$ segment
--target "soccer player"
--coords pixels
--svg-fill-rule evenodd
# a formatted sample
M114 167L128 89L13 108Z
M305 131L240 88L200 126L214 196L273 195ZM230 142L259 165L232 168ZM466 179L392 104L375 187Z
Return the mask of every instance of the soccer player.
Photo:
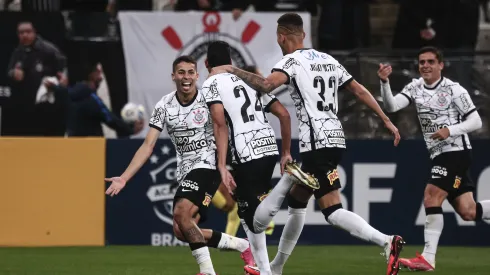
M283 268L298 239L303 227L307 204L310 198L314 194L325 218L330 224L348 231L351 235L376 244L384 248L388 263L387 274L394 275L398 273L398 257L404 242L400 236L385 235L372 227L363 219L355 213L342 209L339 190L340 182L336 168L346 147L343 129L337 116L338 104L337 99L338 91L344 88L355 94L363 102L376 112L386 126L395 137L394 145L398 144L400 138L398 130L384 113L371 94L350 75L339 62L329 55L315 50L304 48L303 41L305 37L302 18L297 13L287 13L278 18L277 41L284 55L283 59L276 64L267 78L252 74L231 66L223 66L213 70L212 74L225 71L235 74L256 90L263 92L270 92L284 84L288 85L290 94L296 105L296 113L299 123L299 142L303 171L315 175L319 180L320 188L315 190L299 185L294 185L288 198L289 216L281 237L278 254L271 264L272 274L277 275L282 274ZM286 176L281 179L268 197L283 196L291 178ZM265 212L255 216L258 224L266 225L275 213ZM262 208L278 210L281 204ZM269 202L276 202L272 198Z
M175 83L177 90L166 95L157 103L150 120L150 129L145 140L136 153L128 167L120 177L114 177L105 180L112 183L105 193L111 196L117 195L126 184L149 158L165 124L170 137L176 148L177 156L177 179L179 186L174 197L173 218L173 227L175 236L180 240L188 242L191 250L200 268L200 275L215 275L208 247L237 250L241 252L242 258L246 264L254 264L248 241L209 229L200 229L196 224L205 220L208 207L217 189L221 179L225 183L234 182L226 167L226 155L228 136L228 128L223 118L223 106L217 104L208 108L201 91L196 88L196 83L198 76L195 60L187 56L180 56L173 63L172 79Z
M237 204L224 185L225 184L221 184L218 189L213 198L212 202L215 207L227 213L227 223L225 229L225 233L232 236L236 236L240 222L240 219L238 215L238 208ZM261 74L257 67L252 65L243 67L243 70L257 74L261 75ZM271 221L265 232L267 236L268 235L272 235L275 225L273 221Z
M278 151L274 132L267 120L264 110L272 112L280 121L282 137L283 137L281 163L282 168L292 160L290 153L291 133L289 112L273 96L266 94L260 94L235 75L228 73L221 73L209 77L203 84L203 92L210 108L215 105L220 105L224 107L224 113L222 118L215 117L212 119L226 119L230 131L230 145L232 156L232 164L236 186L234 193L238 202L239 212L243 227L251 244L252 251L258 267L262 275L272 275L266 245L265 228L258 229L253 223L258 205L265 202L272 187L271 182L272 175L277 161ZM224 65L232 65L230 47L226 42L216 41L209 45L207 55L207 64L208 68Z
M441 75L444 65L441 51L433 47L424 47L419 52L418 58L420 79L413 79L400 93L393 97L390 87L388 78L393 70L389 64L380 64L378 75L381 81L381 92L386 110L390 112L396 112L414 103L417 111L422 131L432 162L431 175L424 192L424 204L426 215L426 219L424 232L425 246L422 254L410 259L400 258L400 264L412 270L425 271L431 271L435 269L435 259L438 243L443 227L443 217L442 204L446 198L462 218L467 221L478 221L490 219L490 200L486 200L475 203L473 197L474 185L469 175L469 170L471 162L471 145L467 134L482 127L482 121L467 91L460 85Z

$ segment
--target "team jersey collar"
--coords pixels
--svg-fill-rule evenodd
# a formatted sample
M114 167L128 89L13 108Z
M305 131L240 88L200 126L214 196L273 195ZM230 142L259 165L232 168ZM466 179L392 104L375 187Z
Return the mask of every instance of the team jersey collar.
M430 85L425 84L425 81L424 84L424 88L429 90L433 90L437 88L443 80L445 78L441 76L441 78L439 80L434 83Z
M184 104L180 101L177 90L175 95L178 102L182 107L187 107L191 105L193 102L194 104L195 99L196 99L199 92L198 88L197 90L196 88L196 92L194 96L188 103Z

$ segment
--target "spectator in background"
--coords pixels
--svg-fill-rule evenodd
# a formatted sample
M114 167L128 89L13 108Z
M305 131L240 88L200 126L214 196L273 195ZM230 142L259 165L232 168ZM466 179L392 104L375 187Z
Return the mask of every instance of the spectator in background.
M46 77L54 77L63 87L68 82L65 74L66 68L66 61L64 55L60 52L56 46L37 35L36 31L31 22L20 22L17 29L19 40L19 45L14 51L10 59L8 67L8 75L12 81L11 87L12 91L11 102L14 112L9 115L14 115L19 119L16 121L26 121L30 122L22 125L17 125L16 129L7 135L34 136L64 136L66 124L64 120L66 103L61 93L57 99L47 101L43 100L39 100L38 94L43 85L43 82Z
M101 123L105 123L109 127L126 136L128 136L139 133L143 128L144 124L143 120L137 121L133 126L126 123L110 111L97 94L97 90L103 79L101 69L98 64L92 63L85 68L86 76L86 81L80 82L74 85L68 92L70 99L70 107L68 119L68 136L97 136L102 137L104 136ZM54 88L59 90L59 87Z
M324 0L320 2L321 10L318 27L319 48L324 51L337 50L347 50L357 48L364 48L369 47L370 41L369 0Z

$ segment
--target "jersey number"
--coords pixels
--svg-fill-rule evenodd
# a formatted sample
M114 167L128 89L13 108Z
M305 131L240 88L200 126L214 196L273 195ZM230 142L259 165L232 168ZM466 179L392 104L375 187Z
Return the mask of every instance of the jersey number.
M251 103L250 99L246 90L243 86L239 85L234 88L234 94L236 98L237 98L241 97L240 92L242 92L245 98L245 101L241 108L241 114L243 122L245 123L256 120L254 114L248 114L248 110L251 105ZM254 106L255 111L263 111L262 102L261 104L260 98L258 93L257 95L257 99L255 103L255 108ZM265 115L264 113L264 117L265 119Z
M324 79L320 76L318 76L314 78L313 83L313 87L318 89L319 88L320 88L320 92L318 93L322 101L317 101L317 109L320 111L331 111L335 114L336 114L335 105L335 82L336 80L334 76L330 76L328 83L328 88L332 90L333 102L331 102L326 105L324 104L326 99L325 96L326 89Z

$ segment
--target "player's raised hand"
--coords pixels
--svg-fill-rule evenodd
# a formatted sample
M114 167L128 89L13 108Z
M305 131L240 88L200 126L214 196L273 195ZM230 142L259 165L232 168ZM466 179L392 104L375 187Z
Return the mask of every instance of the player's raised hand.
M431 138L434 140L444 140L448 138L450 134L450 132L448 128L446 127L443 128L438 130L438 131L431 135Z
M285 165L289 162L292 162L293 160L290 154L283 154L281 158L280 164L281 170L281 175L285 174L284 173L284 169Z
M118 194L125 186L127 181L120 177L113 177L111 178L105 178L105 181L108 182L112 182L108 189L106 190L105 194L110 195L111 197Z
M383 81L387 81L389 76L390 76L392 72L392 68L390 64L384 64L380 63L379 65L379 69L377 73L379 78Z
M390 120L386 121L385 122L385 126L394 136L394 146L397 146L399 143L400 139L400 135L398 130Z
M232 71L232 65L221 65L223 66L219 66L211 68L211 69L210 73L208 77L210 77L217 74L224 73L228 73Z

